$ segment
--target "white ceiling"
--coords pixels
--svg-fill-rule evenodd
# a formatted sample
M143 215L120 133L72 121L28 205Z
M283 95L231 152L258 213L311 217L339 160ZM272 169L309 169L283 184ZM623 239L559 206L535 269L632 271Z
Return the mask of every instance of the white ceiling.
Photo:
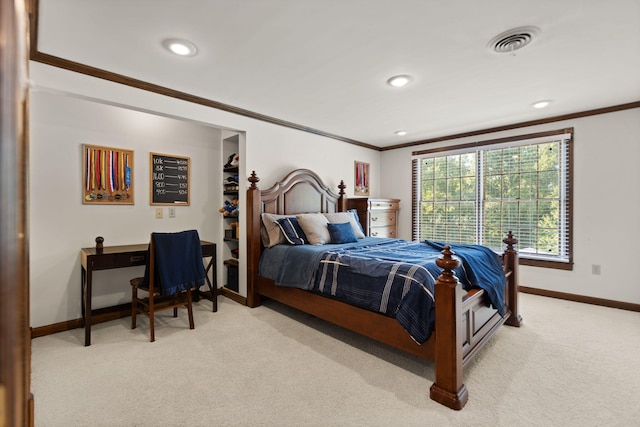
M74 61L375 146L384 147L436 137L640 101L640 0L174 0L40 0L38 51ZM510 28L535 25L541 31L533 43L513 55L491 53L486 46L492 38ZM196 44L200 52L194 57L177 57L164 50L161 41L169 37L185 38ZM415 78L409 86L394 89L385 82L395 74L410 74ZM544 110L531 109L531 103L543 99L554 101ZM393 134L398 129L408 130L403 137Z

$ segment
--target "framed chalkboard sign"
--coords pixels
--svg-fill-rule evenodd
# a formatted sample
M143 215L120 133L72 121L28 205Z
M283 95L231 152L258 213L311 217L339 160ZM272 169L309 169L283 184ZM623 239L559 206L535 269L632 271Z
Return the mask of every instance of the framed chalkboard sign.
M117 204L134 205L133 156L133 150L84 144L83 149L83 185L82 204L109 205Z
M190 158L181 156L155 153L150 153L150 197L151 205L190 205Z

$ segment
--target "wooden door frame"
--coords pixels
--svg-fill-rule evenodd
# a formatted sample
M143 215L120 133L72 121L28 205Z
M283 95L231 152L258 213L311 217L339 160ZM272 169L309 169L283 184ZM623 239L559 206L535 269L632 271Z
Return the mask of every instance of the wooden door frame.
M30 393L31 355L29 302L28 215L28 105L27 101L28 79L28 33L26 1L0 0L0 37L4 42L0 47L0 196L2 202L0 208L0 343L0 427L33 425L33 399Z

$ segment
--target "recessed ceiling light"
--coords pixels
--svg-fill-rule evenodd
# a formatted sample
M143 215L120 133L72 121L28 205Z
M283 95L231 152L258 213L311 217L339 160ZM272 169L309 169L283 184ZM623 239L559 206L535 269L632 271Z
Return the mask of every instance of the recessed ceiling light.
M394 132L396 133L395 134L399 136L403 136L407 134L407 131L405 130L399 130Z
M193 56L197 53L197 49L195 45L187 40L177 39L166 39L162 41L162 45L171 52L178 55L183 56Z
M413 80L412 76L408 75L398 75L390 78L387 81L388 84L395 87L402 87L408 84Z
M547 107L552 101L550 100L542 100L534 103L532 105L533 108L540 109Z

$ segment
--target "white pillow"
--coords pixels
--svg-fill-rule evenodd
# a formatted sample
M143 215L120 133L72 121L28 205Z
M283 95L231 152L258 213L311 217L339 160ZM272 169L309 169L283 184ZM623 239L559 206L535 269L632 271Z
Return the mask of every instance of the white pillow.
M357 219L353 212L338 212L334 213L325 213L323 214L327 219L329 223L344 223L349 222L353 229L355 235L357 239L365 238L365 236Z
M294 217L294 215L282 215L267 213L262 213L261 217L263 225L261 228L261 236L263 245L268 248L272 247L278 244L286 243L285 237L276 221L281 218L288 217Z
M307 237L308 242L313 245L323 245L331 242L331 240L327 225L329 222L325 216L321 213L312 213L308 214L302 214L296 215L299 224Z

